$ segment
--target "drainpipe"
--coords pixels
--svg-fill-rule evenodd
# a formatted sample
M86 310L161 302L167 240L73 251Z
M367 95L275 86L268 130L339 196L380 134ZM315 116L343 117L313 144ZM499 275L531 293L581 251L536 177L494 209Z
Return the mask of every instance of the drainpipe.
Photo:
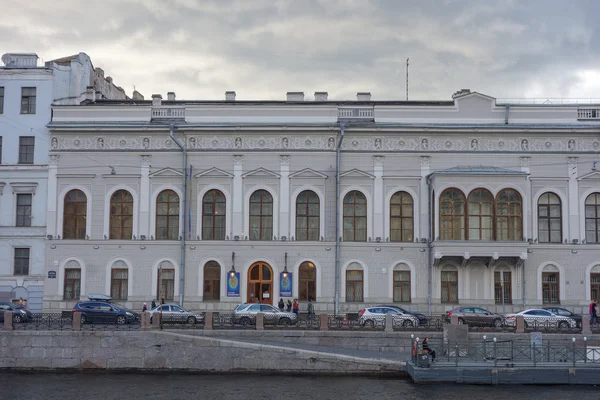
M185 268L186 246L186 237L187 233L186 231L187 223L186 219L187 201L186 203L187 195L187 149L182 144L174 135L174 124L170 124L169 129L169 134L171 138L183 152L183 196L182 200L183 220L183 226L181 240L180 270L179 305L183 307L185 280Z
M432 218L432 212L433 214L432 205L432 174L428 174L426 178L428 189L428 229L429 233L428 244L428 315L431 316L432 314L432 303L431 305L432 297L432 253L433 249L432 244L434 232L433 233Z
M505 124L509 124L509 118L510 104L506 104L505 107Z
M336 211L336 218L335 222L336 228L335 262L335 287L334 310L336 317L339 313L340 293L340 239L341 235L340 212L340 174L341 152L341 147L345 131L345 124L343 121L340 125L340 133L338 137L338 142L336 150L336 203L335 207Z

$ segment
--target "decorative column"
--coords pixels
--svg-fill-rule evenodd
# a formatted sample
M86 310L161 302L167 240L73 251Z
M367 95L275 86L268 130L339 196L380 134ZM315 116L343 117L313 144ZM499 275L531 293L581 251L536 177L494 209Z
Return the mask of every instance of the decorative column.
M290 206L290 192L289 173L290 155L280 155L280 200L279 204L280 210L279 221L280 227L279 232L280 236L286 236L289 240L290 236L289 228L290 218L289 212Z
M578 210L579 206L578 183L577 179L578 175L578 157L568 157L568 170L569 184L568 188L569 206L569 231L567 232L569 240L577 239L581 242L585 237L580 238L579 225L579 214Z
M537 237L537 234L533 232L533 228L529 228L529 224L531 220L533 224L532 227L537 226L537 223L533 222L532 216L533 208L535 206L532 202L532 195L530 175L530 167L531 157L527 156L520 157L521 172L528 174L527 179L527 185L525 194L526 198L523 199L523 204L527 203L527 211L525 215L523 215L523 236L525 239L529 238L533 238Z
M242 240L244 233L243 226L243 181L242 177L243 167L243 155L233 155L234 166L233 189L233 208L232 229L231 236L234 237L239 235Z
M417 226L415 226L415 238L427 238L431 227L429 223L429 212L430 214L429 205L430 197L427 181L427 177L430 173L430 156L421 156L420 159L421 170L420 195L419 194L420 212L419 231L416 230ZM438 232L438 221L434 221L433 227L435 227L434 232L431 232L431 239L436 240L436 232ZM436 210L435 215L439 215L437 211L437 204L433 203L431 208Z
M149 171L151 159L151 155L141 155L141 171L140 194L140 204L139 208L140 212L140 219L139 234L140 236L145 235L149 240L150 234L149 230L150 210L150 199L151 195L150 192Z
M383 176L383 166L384 156L378 155L373 156L374 170L374 191L373 195L374 203L373 234L375 241L378 236L383 241L385 241L386 234L384 231L384 199Z
M56 232L57 216L57 191L58 187L57 176L57 169L60 156L58 155L50 155L49 160L47 188L47 225L46 234L55 237L59 234Z

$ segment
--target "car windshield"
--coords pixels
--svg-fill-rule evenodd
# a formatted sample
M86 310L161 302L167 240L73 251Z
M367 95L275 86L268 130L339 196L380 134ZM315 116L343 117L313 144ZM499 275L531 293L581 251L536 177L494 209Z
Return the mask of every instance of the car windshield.
M237 312L244 310L248 308L251 304L239 304L234 310L235 311L239 311Z

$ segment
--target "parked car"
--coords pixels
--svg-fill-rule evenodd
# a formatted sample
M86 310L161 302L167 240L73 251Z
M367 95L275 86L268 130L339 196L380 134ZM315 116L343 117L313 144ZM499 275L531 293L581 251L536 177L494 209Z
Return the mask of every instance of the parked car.
M570 311L564 308L556 307L543 307L544 310L547 310L559 316L562 316L574 319L576 322L577 329L582 327L582 316L578 314L573 313Z
M394 305L376 305L372 307L384 307L396 309L402 313L414 316L419 320L419 325L424 325L428 323L429 319L430 318L421 313L410 311L398 306Z
M401 312L397 308L387 307L370 307L359 311L359 324L362 326L373 327L377 322L384 321L386 314L392 314L393 323L400 324L406 327L419 325L419 319L412 315Z
M74 306L72 312L81 312L81 323L115 323L120 325L137 321L140 317L136 312L114 303L105 301L85 301L83 302L79 302Z
M551 326L555 324L557 328L565 329L572 328L576 328L577 324L575 320L571 318L557 315L545 309L527 309L517 313L507 314L505 318L506 325L511 326L516 326L516 317L520 315L524 316L525 327L544 327Z
M451 316L456 314L459 324L467 324L473 326L484 326L501 327L504 320L504 316L479 307L460 307L447 312L445 318L446 322L450 322Z
M151 324L153 315L162 313L163 322L182 323L195 324L204 320L204 316L201 314L196 314L185 310L178 305L170 304L166 304L162 305L159 305L151 310L147 311L150 315Z
M296 323L297 315L291 312L281 311L276 307L266 304L247 303L249 304L240 304L234 309L233 316L233 322L245 326L250 325L255 323L255 318L258 313L264 314L264 319L266 323L288 325Z
M0 302L0 322L4 323L4 313L8 311L12 311L13 315L12 320L13 318L13 323L29 322L33 319L33 315L30 311L25 309L21 306L18 306L8 302Z

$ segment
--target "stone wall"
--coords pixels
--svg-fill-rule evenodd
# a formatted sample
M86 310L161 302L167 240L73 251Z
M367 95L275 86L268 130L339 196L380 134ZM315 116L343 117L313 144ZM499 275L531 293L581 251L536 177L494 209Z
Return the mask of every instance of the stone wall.
M0 336L0 369L65 370L131 370L146 371L177 370L208 373L241 372L251 372L319 374L396 375L404 370L404 361L373 360L344 355L338 355L265 344L239 342L225 339L196 336L170 332L117 331L93 332L1 331Z

